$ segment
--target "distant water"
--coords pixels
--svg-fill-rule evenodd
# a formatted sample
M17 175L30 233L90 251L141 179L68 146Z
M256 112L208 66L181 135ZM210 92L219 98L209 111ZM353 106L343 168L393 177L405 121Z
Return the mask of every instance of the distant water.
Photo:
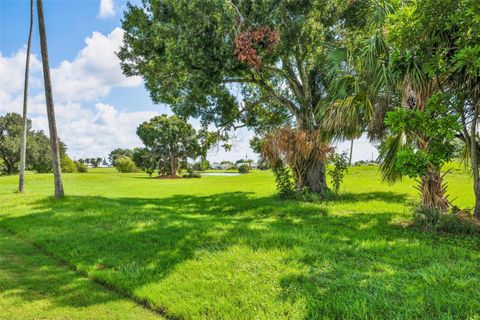
M208 173L201 173L202 176L237 176L241 175L241 173L229 172L210 172Z

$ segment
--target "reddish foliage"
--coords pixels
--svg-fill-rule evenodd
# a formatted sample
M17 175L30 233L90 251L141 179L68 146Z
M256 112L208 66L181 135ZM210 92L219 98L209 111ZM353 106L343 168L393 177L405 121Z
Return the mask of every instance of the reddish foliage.
M256 48L261 48L267 50L272 50L279 41L279 34L278 32L267 27L262 27L257 29L244 31L237 34L235 41L235 49L234 53L239 61L245 63L256 66L261 65L261 58Z

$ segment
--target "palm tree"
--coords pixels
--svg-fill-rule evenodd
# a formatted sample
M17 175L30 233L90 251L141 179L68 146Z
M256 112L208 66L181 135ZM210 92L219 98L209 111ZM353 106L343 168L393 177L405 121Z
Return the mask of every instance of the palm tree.
M30 23L28 39L27 45L26 60L24 89L23 112L23 127L21 145L20 157L19 178L19 192L24 192L24 183L26 159L27 121L28 123L27 114L28 85L29 77L29 65L30 59L31 41L33 25L33 0L30 0Z
M43 0L37 0L37 8L40 38L42 61L44 81L48 122L49 124L50 140L54 178L55 194L56 199L64 196L64 192L61 174L59 146L59 142L56 125L55 115L52 92L48 54L45 25L44 19L43 4Z
M335 69L339 69L342 76L335 79L336 85L331 93L333 102L325 116L327 125L334 134L341 139L350 139L358 137L367 130L371 139L379 139L383 140L380 156L382 177L384 181L392 182L401 178L401 173L396 169L397 157L404 148L411 146L423 150L427 148L428 144L421 132L401 132L394 135L390 133L384 138L383 125L384 114L395 104L421 111L425 109L428 99L439 90L436 79L432 79L424 70L422 64L415 59L411 59L408 65L396 65L390 61L390 48L385 38L385 26L386 16L396 10L396 4L386 1L373 8L368 24L370 29L365 31L371 36L363 42L363 47L359 48L352 52L348 51L336 53L332 59ZM445 186L442 182L443 178L438 167L432 165L425 176L421 177L418 188L421 192L423 205L436 208L444 211L449 206L445 194ZM376 117L380 120L375 124Z

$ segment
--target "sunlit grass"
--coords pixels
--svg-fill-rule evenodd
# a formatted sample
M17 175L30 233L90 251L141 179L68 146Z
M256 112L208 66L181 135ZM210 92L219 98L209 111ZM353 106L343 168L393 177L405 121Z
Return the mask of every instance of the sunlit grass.
M115 288L120 292L170 316L188 319L327 319L390 318L407 319L430 318L478 318L480 314L479 237L470 236L434 235L404 226L411 217L405 203L417 197L410 179L394 185L382 184L375 167L351 167L337 200L324 203L304 203L277 200L272 173L256 171L241 176L172 180L149 179L145 174L120 174L108 169L91 170L89 174L64 174L67 198L60 200L53 200L51 175L27 175L27 194L15 194L16 177L0 177L0 195L1 205L0 226L12 231L93 278ZM470 207L474 204L470 177L455 166L448 178L450 194L459 207Z

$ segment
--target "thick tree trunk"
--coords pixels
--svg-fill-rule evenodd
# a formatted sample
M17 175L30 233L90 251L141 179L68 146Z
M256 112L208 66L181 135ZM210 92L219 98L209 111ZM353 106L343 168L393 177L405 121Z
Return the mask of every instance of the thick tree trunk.
M306 169L304 174L303 181L304 186L309 188L310 191L318 194L323 197L325 197L328 190L326 178L326 166L325 161L315 159L311 163Z
M26 160L26 154L27 132L27 125L28 121L27 114L28 87L29 77L30 52L31 48L31 41L33 25L33 0L30 0L30 22L28 40L27 44L26 61L24 84L23 114L23 127L21 145L20 155L19 178L19 192L24 193L24 188Z
M448 210L449 204L447 197L444 183L443 182L443 177L440 172L439 168L429 168L429 174L421 178L421 182L420 189L422 196L422 205L425 207L435 209L445 213Z
M50 141L52 156L52 161L54 177L55 195L56 198L60 198L64 196L64 192L61 174L59 143L56 124L55 115L52 92L48 54L43 8L43 4L42 0L37 0L37 10L39 27L42 61L44 81L46 102L48 122L49 123Z
M317 158L309 160L303 170L298 171L303 172L302 176L299 180L297 184L297 188L308 187L311 192L316 193L321 197L324 198L328 190L326 176L326 165L325 161ZM300 128L304 130L308 130L313 132L319 129L315 127L315 117L313 113L308 111L306 111L310 109L305 108L304 112L297 118Z
M170 174L171 176L175 176L176 174L176 160L173 156L170 161Z

